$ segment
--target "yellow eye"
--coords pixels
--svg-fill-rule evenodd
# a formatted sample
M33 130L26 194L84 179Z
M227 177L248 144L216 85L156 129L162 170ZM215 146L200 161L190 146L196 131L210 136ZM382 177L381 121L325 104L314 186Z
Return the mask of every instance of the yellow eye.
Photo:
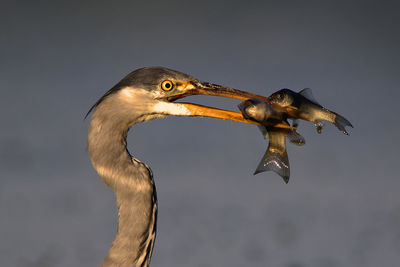
M164 91L169 91L173 89L174 87L174 86L173 82L169 80L166 80L162 82L161 87Z

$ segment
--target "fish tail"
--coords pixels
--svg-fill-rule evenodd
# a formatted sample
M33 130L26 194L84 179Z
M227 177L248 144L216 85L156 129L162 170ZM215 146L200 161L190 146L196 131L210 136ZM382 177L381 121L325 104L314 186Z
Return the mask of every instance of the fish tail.
M354 128L353 127L353 126L348 120L336 113L335 112L336 117L335 115L334 125L342 132L347 135L349 135L345 128L347 126Z
M290 171L289 162L286 150L280 153L278 152L273 152L272 150L268 149L259 164L254 174L255 175L262 172L268 171L272 171L276 173L282 177L286 184L289 182L290 175Z

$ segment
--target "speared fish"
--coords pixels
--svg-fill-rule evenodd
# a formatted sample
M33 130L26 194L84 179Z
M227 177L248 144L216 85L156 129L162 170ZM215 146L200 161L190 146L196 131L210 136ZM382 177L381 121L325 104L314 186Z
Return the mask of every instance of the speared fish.
M268 134L269 143L267 150L257 167L254 175L266 171L273 171L282 177L286 184L288 183L290 176L290 167L286 147L286 137L288 137L291 142L297 145L305 145L305 139L293 129L288 127L287 129L274 127L273 125L279 123L290 126L287 121L287 117L285 113L275 111L269 103L256 99L250 99L245 101L244 101L238 106L243 116L247 119L261 123L263 125L259 127L265 139Z
M323 125L323 121L327 121L333 124L342 132L347 135L349 135L345 128L346 126L353 127L353 125L346 119L342 116L321 106L314 98L310 88L306 88L297 93L289 89L282 89L274 93L268 97L268 101L273 109L286 114L289 118L306 120L312 122L316 127L318 133L322 133Z

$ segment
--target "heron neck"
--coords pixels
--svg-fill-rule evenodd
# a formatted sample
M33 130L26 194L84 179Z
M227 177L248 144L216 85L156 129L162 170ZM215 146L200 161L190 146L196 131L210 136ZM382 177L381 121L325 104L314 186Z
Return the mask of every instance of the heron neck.
M103 181L105 183L113 189L116 195L118 210L118 226L116 235L108 254L101 266L146 266L150 260L155 237L156 227L157 204L155 187L150 169L143 163L137 160L133 160L126 147L126 137L129 129L129 125L122 122L109 119L98 119L103 117L95 112L92 117L89 128L88 145L88 151L94 167Z
M148 266L150 262L156 234L157 206L157 201L154 187L154 194L143 193L139 192L131 195L121 194L117 193L118 219L118 228L112 246L109 251L101 266L103 267L110 266Z
M119 178L128 174L132 164L131 160L131 156L127 150L126 145L127 145L126 140L127 134L129 127L119 123L109 118L102 118L98 115L96 110L91 119L89 127L88 140L88 150L90 158L94 167L102 179L106 184L114 189L114 184L117 185Z

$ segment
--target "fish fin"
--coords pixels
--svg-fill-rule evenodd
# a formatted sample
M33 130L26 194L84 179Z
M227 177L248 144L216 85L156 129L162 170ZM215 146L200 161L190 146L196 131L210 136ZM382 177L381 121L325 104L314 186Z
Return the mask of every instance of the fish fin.
M294 111L298 110L298 107L292 106L293 105L288 105L287 104L286 109Z
M354 128L352 124L346 119L340 115L336 113L334 114L336 115L335 118L334 125L342 132L347 135L349 135L345 128L347 126Z
M316 100L314 96L313 97L312 89L310 88L305 88L298 93L312 102L316 104L320 105Z
M299 120L297 119L292 119L292 125L290 126L297 128L299 124Z
M262 134L265 140L267 138L268 134L266 127L261 125L258 125L258 127Z
M324 125L322 121L316 121L314 124L316 128L318 134L321 134L323 130Z
M273 171L282 177L286 184L289 182L290 175L290 171L289 162L286 150L281 154L282 153L273 152L269 149L268 149L259 164L254 173L254 175L255 175L262 172L269 171Z
M293 130L289 132L288 136L287 136L289 141L294 144L298 146L306 145L305 144L306 142L304 137L294 130Z
M289 132L287 136L289 141L294 144L300 146L304 145L306 143L305 138L296 131L296 129L297 129L299 120L297 119L292 119L292 123L291 126L297 128L289 131Z

